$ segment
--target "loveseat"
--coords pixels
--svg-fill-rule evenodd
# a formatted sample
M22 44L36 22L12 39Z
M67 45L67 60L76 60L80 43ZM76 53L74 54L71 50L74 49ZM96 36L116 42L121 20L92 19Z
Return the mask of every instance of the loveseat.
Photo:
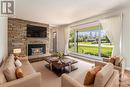
M93 84L85 86L83 85L83 81L82 83L80 82L79 82L68 75L67 74L63 74L61 78L61 87L115 87L119 87L119 72L116 70L114 70L114 66L112 64L108 63L96 74L96 76ZM83 79L85 78L80 77Z

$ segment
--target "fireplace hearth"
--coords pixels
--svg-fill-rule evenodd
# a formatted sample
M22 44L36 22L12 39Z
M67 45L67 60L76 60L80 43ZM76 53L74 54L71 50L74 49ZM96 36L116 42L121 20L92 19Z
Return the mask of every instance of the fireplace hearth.
M46 53L46 44L28 44L28 56L31 56L42 55Z

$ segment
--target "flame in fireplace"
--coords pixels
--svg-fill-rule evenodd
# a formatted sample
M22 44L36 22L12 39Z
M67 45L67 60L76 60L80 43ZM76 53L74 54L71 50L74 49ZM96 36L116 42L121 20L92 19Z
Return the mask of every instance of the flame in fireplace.
M43 54L42 49L43 48L32 48L32 55L39 55Z

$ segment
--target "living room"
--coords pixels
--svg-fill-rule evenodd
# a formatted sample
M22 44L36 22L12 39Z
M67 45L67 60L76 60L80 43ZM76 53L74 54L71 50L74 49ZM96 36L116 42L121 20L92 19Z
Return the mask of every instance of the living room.
M130 47L130 36L129 32L130 24L130 4L129 0L101 0L100 2L97 0L87 0L83 1L79 0L53 0L55 1L47 0L17 0L2 0L0 2L1 6L0 7L1 11L0 18L0 56L0 87L57 87L130 87L130 53L129 55Z

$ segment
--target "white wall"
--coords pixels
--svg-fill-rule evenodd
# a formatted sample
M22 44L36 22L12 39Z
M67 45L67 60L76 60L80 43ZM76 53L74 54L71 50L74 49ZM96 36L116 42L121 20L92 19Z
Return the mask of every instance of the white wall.
M123 31L123 35L122 48L122 54L125 59L126 67L126 69L130 70L130 6L128 2L126 6L126 7L122 9L123 15L123 29L122 27Z
M7 37L8 37L7 33L7 29L8 25L7 24L8 22L7 17L0 17L0 61L1 63L2 59L6 57L8 53L8 42Z
M60 52L60 51L65 52L65 43L66 45L65 40L65 35L66 37L65 33L65 29L66 29L68 25L58 25L60 26L56 26L50 29L50 35L51 33L50 38L51 36L50 41L50 50L54 49L53 48L53 32L57 32L57 51Z
M58 26L57 31L57 51L63 51L64 53L65 47L65 29L64 31L65 27L66 26Z

